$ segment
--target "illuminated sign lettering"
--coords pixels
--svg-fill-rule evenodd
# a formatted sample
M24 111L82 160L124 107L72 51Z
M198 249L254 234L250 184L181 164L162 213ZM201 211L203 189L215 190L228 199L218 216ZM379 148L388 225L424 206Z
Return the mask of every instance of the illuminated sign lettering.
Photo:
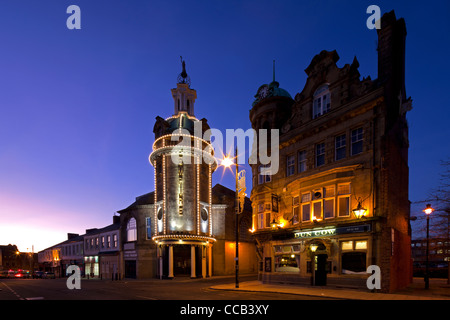
M311 230L312 231L299 232L295 233L295 238L307 238L314 237L327 236L334 235L336 234L336 230L335 228L331 228L329 229Z

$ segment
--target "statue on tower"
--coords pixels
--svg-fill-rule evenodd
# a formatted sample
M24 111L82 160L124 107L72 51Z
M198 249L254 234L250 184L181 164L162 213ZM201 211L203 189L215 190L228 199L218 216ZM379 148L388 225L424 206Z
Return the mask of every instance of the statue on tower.
M185 62L182 58L182 56L180 56L180 58L182 65L182 72L178 75L177 79L178 83L188 84L189 87L191 83L190 78L187 73L186 71Z

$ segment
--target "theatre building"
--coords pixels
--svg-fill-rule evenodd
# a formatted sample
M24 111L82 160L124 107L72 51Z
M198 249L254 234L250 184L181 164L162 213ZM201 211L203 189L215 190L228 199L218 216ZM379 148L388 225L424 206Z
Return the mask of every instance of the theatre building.
M303 89L293 97L275 81L259 87L249 114L253 129L279 129L279 170L271 174L263 171L271 165L260 163L252 165L253 185L251 196L253 215L253 234L256 241L259 264L259 280L269 283L283 282L310 285L342 286L367 289L366 285L368 265L380 266L382 291L390 292L408 285L412 280L410 212L410 203L408 197L408 127L405 113L411 109L411 99L405 95L405 47L406 29L404 20L396 18L394 12L383 15L378 33L378 79L360 78L356 56L350 65L337 66L339 58L337 51L323 51L316 55L306 69L307 79Z
M177 87L171 90L174 103L174 114L165 119L158 116L154 125L155 140L149 160L154 169L154 191L136 198L135 202L125 209L120 211L121 225L123 271L124 277L147 278L171 278L181 276L189 276L193 278L234 273L234 250L233 241L235 234L234 192L220 185L212 186L212 175L218 166L209 139L203 135L210 128L205 118L198 120L194 114L194 106L197 95L195 90L190 87L190 80L183 60L183 71L178 77ZM242 231L239 245L242 256L240 266L243 273L256 272L256 256L254 242L250 235L251 221L251 206L248 198L244 212L239 215L239 224Z

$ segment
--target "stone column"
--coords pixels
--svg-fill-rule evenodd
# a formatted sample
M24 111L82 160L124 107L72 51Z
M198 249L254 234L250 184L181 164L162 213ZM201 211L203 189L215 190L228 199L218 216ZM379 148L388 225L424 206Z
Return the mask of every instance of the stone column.
M169 267L168 276L169 278L173 278L174 277L173 270L173 246L171 245L169 245Z
M205 278L206 276L206 250L207 250L206 246L203 246L202 244L201 248L202 256L201 255L202 259L202 278Z
M210 244L208 244L208 249L206 250L208 250L207 254L208 258L208 276L211 277L212 277L212 245Z
M195 247L193 244L191 247L191 278L195 278L196 277L196 273L195 268L196 270L195 257Z

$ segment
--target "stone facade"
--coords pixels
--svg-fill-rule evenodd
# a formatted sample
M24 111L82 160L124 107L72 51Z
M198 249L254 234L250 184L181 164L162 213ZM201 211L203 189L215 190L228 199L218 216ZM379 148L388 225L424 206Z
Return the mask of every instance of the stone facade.
M219 185L212 188L212 175L218 166L210 141L203 138L205 131L210 128L205 118L198 120L194 115L194 106L197 95L195 90L190 87L190 82L183 63L183 70L178 79L177 87L171 90L174 101L174 115L165 119L158 116L154 127L155 139L149 160L154 168L155 191L137 198L131 206L120 211L123 246L123 272L126 277L148 278L152 277L171 278L184 275L193 278L234 273L234 258L231 232L234 236L234 192ZM243 239L239 243L240 249L243 253L242 272L254 272L256 263L253 240L248 236L251 223L251 209L247 202L247 209L238 217L247 227L242 230Z

